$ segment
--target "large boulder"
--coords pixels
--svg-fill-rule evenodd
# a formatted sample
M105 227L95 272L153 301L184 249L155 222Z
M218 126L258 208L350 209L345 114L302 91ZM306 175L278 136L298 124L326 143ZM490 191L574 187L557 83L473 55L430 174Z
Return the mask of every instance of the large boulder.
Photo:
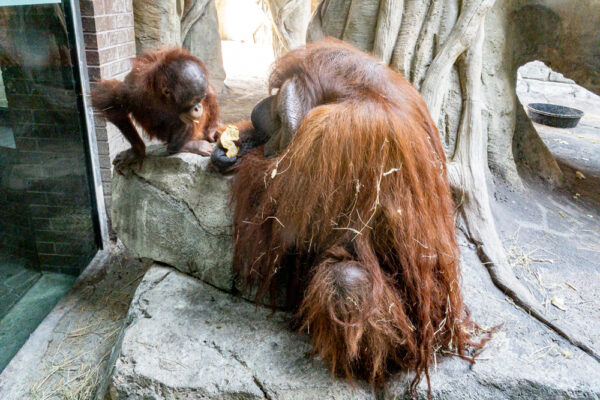
M321 363L306 356L311 349L305 338L294 333L289 328L289 315L281 312L272 312L216 289L170 268L155 266L149 269L136 292L118 346L113 354L115 365L108 392L110 399L226 399L230 400L275 399L371 399L370 390L360 383L354 390L350 384L341 380L333 380Z
M383 391L372 391L364 382L356 382L354 387L344 380L332 377L320 360L308 357L310 346L305 335L290 330L288 313L269 311L167 267L155 265L145 275L134 296L125 327L112 355L114 367L109 383L108 397L113 400L130 399L355 399L406 398L407 376L400 374L392 380L386 397ZM468 303L477 321L487 326L503 323L475 365L455 357L450 358L438 354L436 363L431 370L432 395L433 399L600 399L600 370L596 361L570 345L513 305L492 285L486 272L477 259L474 251L463 245L464 259L467 263L465 289ZM426 383L422 381L417 396L423 399L427 397Z
M233 247L229 193L229 179L212 171L207 158L189 154L167 156L158 148L152 148L141 169L129 171L114 178L113 220L117 234L126 246L138 255L175 267L153 266L146 275L135 294L121 338L113 352L114 373L109 380L111 398L191 399L195 398L218 399L363 399L388 398L381 392L376 393L359 382L355 387L339 379L332 378L320 360L307 358L310 348L306 336L292 331L288 322L291 316L283 312L272 312L231 294L233 285L231 270ZM483 327L500 326L474 366L459 358L438 354L431 370L432 397L436 399L600 399L600 370L598 362L513 304L492 283L473 246L460 237L464 297L475 321ZM404 397L410 376L400 374L392 380L388 388L390 398ZM419 396L426 399L427 385L423 381L419 387Z
M233 249L232 222L229 204L230 192L229 179L211 169L210 158L188 153L167 156L163 146L150 146L141 168L126 170L123 175L114 174L112 193L112 220L114 231L126 247L139 257L147 258L170 265L185 273L189 274L219 288L230 291L233 287L232 269Z

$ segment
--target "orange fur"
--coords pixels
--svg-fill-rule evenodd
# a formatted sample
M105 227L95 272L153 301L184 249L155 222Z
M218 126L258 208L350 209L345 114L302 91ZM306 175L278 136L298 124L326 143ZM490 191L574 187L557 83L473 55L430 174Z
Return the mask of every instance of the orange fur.
M315 350L333 370L349 377L360 376L377 385L383 384L391 372L398 368L414 370L416 375L411 387L412 392L424 373L429 381L428 369L435 349L440 346L464 355L469 338L464 328L470 323L465 313L460 289L459 252L455 237L454 207L446 174L445 158L437 131L420 95L404 78L370 56L340 42L327 40L292 51L276 62L270 85L277 90L292 76L303 81L306 99L316 104L304 118L290 144L275 158L265 160L260 147L246 155L237 170L233 185L235 208L235 268L238 278L249 288L258 288L257 300L279 293L282 284L286 287L290 309L295 310L302 329L310 334ZM341 277L349 264L362 273L348 284Z
M135 153L139 156L145 155L145 144L133 124L131 117L142 127L145 134L149 137L166 143L176 152L182 149L187 142L202 140L215 142L218 136L217 127L219 120L217 93L208 81L208 71L202 62L181 47L145 52L132 60L132 69L122 82L117 80L106 80L96 83L92 93L92 102L95 109L119 128L131 145ZM175 78L172 71L166 69L171 63L185 61L196 64L203 73L207 82L206 95L201 102L205 111L196 123L191 124L180 121L178 105L165 98L164 89L170 89Z

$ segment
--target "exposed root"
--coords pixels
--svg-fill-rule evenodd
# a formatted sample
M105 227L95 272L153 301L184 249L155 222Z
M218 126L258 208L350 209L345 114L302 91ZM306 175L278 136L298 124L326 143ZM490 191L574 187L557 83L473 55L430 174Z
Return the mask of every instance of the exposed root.
M428 2L422 1L408 1L406 5L403 21L392 56L391 64L392 68L408 77L410 76L410 69L411 63L417 42L419 33L423 24L428 8Z
M421 93L435 122L439 119L443 97L447 91L445 86L440 87L440 84L444 85L447 84L447 77L459 56L461 56L471 44L477 35L482 39L484 34L480 28L483 24L484 18L495 2L495 0L473 0L463 2L463 9L459 17L446 42L431 64L426 75L421 89ZM481 92L476 93L478 96ZM476 79L480 79L481 75Z
M373 47L373 54L387 64L390 62L395 43L400 29L404 7L404 0L382 0L379 10L377 21L377 26L375 34L375 39Z

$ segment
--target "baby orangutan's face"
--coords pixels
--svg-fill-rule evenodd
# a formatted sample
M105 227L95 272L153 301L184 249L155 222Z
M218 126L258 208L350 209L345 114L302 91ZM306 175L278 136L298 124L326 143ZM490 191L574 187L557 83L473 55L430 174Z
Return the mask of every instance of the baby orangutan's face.
M181 120L186 123L191 124L196 123L200 123L204 112L202 102L196 103L188 110L179 114Z
M163 90L168 102L175 108L181 120L187 124L200 123L204 113L203 101L206 97L208 86L206 74L199 64L189 60L175 61L170 64L165 72L168 84Z

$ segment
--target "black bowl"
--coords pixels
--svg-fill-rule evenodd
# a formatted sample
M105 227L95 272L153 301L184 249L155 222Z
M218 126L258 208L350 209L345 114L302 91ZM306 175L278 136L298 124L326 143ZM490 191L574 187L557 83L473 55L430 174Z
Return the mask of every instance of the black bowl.
M543 103L532 103L527 106L528 114L531 120L537 123L560 128L575 128L584 114L582 111L572 108L558 105Z

